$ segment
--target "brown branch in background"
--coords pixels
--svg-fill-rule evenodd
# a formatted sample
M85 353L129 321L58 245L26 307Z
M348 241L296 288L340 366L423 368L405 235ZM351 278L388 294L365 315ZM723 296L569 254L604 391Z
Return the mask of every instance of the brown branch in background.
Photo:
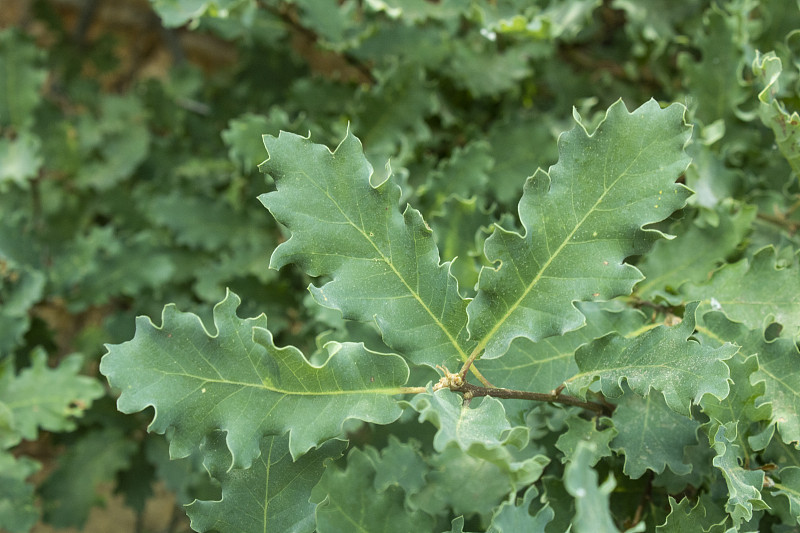
M263 1L259 0L256 5L279 18L286 24L290 35L292 47L308 64L312 70L329 78L372 85L377 81L368 66L356 58L346 53L337 53L320 48L317 44L318 37L315 32L301 24L294 6L283 4L279 7L270 6Z

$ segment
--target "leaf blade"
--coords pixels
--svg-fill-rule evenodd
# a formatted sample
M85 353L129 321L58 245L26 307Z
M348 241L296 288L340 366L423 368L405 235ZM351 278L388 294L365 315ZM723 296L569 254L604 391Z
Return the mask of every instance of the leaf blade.
M477 297L468 306L470 336L479 341L475 351L485 350L483 357L495 358L505 354L513 338L524 337L534 340L579 328L584 318L573 305L574 301L612 298L629 292L642 276L636 268L623 262L624 258L642 250L654 233L641 229L647 224L659 221L684 204L689 190L674 182L688 165L689 159L683 150L691 130L683 121L684 106L674 105L662 110L652 99L631 114L620 100L609 108L601 125L591 136L581 126L563 134L559 140L559 162L547 173L541 170L528 180L519 207L520 218L525 229L524 235L497 228L485 245L486 257L499 266L481 269Z

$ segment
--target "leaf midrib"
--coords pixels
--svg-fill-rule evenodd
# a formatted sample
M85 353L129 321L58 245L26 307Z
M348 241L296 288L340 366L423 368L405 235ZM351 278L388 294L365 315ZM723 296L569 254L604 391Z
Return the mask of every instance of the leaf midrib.
M302 175L328 198L345 219L373 248L380 257L380 258L392 271L408 291L432 319L439 329L443 331L450 342L456 350L463 361L466 361L468 357L466 352L462 349L458 341L433 312L415 290L411 286L397 269L393 263L380 249L377 245L363 229L354 223L327 189L322 187L318 184L305 172L301 172Z
M404 388L403 386L371 389L362 389L322 391L294 391L270 387L263 383L252 383L228 380L224 379L216 379L187 373L159 371L159 373L166 376L176 376L193 379L206 383L213 383L226 385L259 389L284 395L299 396L320 396L343 395L371 394L382 395L391 395L403 393Z
M657 141L653 140L641 149L624 170L613 180L609 186L604 185L604 191L597 200L574 227L572 231L567 235L559 246L543 265L537 274L525 289L521 295L508 309L504 315L500 318L483 338L479 341L478 345L474 348L473 353L479 353L484 350L493 337L506 321L520 306L523 301L538 283L550 266L568 244L572 238L585 222L590 215L594 213L598 206L600 205L607 195L626 174L628 171L644 152Z

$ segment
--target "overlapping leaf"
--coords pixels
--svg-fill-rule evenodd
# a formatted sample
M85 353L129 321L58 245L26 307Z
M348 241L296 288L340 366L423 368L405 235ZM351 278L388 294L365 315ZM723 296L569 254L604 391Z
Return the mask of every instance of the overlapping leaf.
M572 522L574 529L577 533L616 533L620 530L615 525L609 509L609 495L617 484L611 476L598 487L598 475L589 464L595 454L592 450L593 444L589 443L580 443L572 460L567 466L564 476L566 490L575 498L576 513Z
M343 471L331 469L326 472L314 493L324 496L316 510L316 524L318 533L337 533L345 531L357 531L381 533L403 533L411 531L431 531L434 523L432 516L420 511L410 512L405 508L403 490L396 486L390 486L385 491L376 492L373 485L375 470L367 455L355 448L348 454L347 469Z
M313 488L323 475L326 459L340 456L344 446L343 442L330 441L293 462L289 452L287 435L264 437L261 444L262 453L249 469L230 469L231 458L223 437L216 435L209 440L204 464L209 473L220 482L222 489L222 499L218 501L195 501L186 508L193 530L201 532L212 530L222 533L233 533L263 531L274 531L298 533L311 533L314 529L314 511L316 506L309 501Z
M13 454L0 449L0 529L13 533L28 533L39 518L39 512L35 504L34 486L24 481L37 471L41 465L35 461L24 457L17 459Z
M733 252L750 229L752 223L756 216L756 208L749 206L738 209L733 208L719 209L715 226L698 219L681 221L670 231L678 236L674 239L658 241L642 262L636 265L646 277L636 288L638 294L644 299L653 299L657 296L665 297L670 301L679 302L681 298L672 296L687 280L699 283L704 282L710 274L727 256Z
M651 392L646 399L627 390L611 416L618 434L611 443L611 448L625 455L624 473L634 479L642 476L648 470L661 474L667 466L673 472L679 475L685 475L692 471L692 466L684 462L684 448L698 443L697 432L699 423L670 409L659 392Z
M713 464L720 470L726 482L728 489L728 501L725 507L737 526L743 522L751 519L754 511L767 509L768 505L762 500L760 491L763 485L764 477L764 472L760 470L747 470L741 466L741 448L735 443L736 435L735 422L727 425L720 426L713 438L712 444L717 453L713 460Z
M741 416L742 420L734 417L730 422L741 422L762 420L766 415L763 405L768 404L771 408L771 415L769 419L775 423L784 442L800 442L800 373L798 348L791 339L780 338L767 342L761 329L749 329L746 325L729 321L722 313L715 312L704 315L703 321L712 334L740 345L742 356L757 354L758 367L749 377L753 387L744 387L737 394L740 399L739 404L733 406L732 414ZM710 414L714 416L720 409L713 409ZM746 425L739 431L746 431ZM748 360L751 365L756 362ZM753 398L753 393L759 396Z
M493 449L510 443L522 449L527 443L529 436L527 428L521 427L512 428L507 419L503 403L497 399L489 397L483 398L479 406L471 406L463 401L461 397L446 389L416 395L410 402L411 406L420 413L420 421L431 421L438 429L434 442L434 447L441 452L451 443L455 443L467 452L474 445Z
M605 308L603 304L584 302L576 305L586 318L587 324L583 327L560 336L552 336L535 343L525 338L518 338L513 341L508 352L502 358L481 360L481 372L491 383L511 389L546 392L555 389L566 380L579 372L574 356L577 349L581 346L611 332L616 332L623 336L636 331L646 325L646 317L639 311L628 308L620 310Z
M751 330L766 327L768 319L782 324L786 332L792 335L800 330L800 270L796 256L793 266L781 267L776 263L776 250L770 246L758 251L750 261L743 259L736 263L728 265L717 271L707 283L699 284L688 284L683 291L689 298L710 301L714 307L722 311L729 319L746 324Z
M669 407L677 413L690 416L690 403L698 403L704 394L711 394L719 398L725 398L729 391L729 370L723 361L734 355L738 348L728 343L716 349L705 346L689 339L695 329L695 312L698 304L694 303L687 306L683 320L679 325L671 327L660 326L630 339L614 334L610 334L580 348L575 355L580 373L566 381L567 389L582 396L594 380L599 378L601 390L607 397L618 397L624 392L620 384L623 378L634 392L646 397L652 388L662 392Z
M269 264L275 269L294 262L312 276L332 275L333 280L320 287L310 287L320 305L341 310L345 318L366 321L375 320L382 331L386 343L416 364L449 364L453 366L466 359L469 347L466 330L466 303L459 294L456 279L449 273L449 263L442 264L430 230L416 210L408 207L402 215L398 210L399 189L390 178L377 185L370 183L372 168L363 155L360 142L350 133L333 153L323 146L314 144L308 139L283 132L276 138L265 136L264 141L270 156L259 168L275 179L277 191L261 195L260 200L293 235L277 247Z
M123 391L117 403L121 412L132 413L153 405L155 414L150 430L161 434L172 428L170 453L175 457L187 456L206 435L215 430L225 431L234 467L247 467L260 453L260 443L263 435L278 435L289 432L289 450L295 458L328 439L342 436L342 425L349 417L384 424L394 421L400 414L400 409L392 397L408 379L408 367L400 357L369 352L362 344L327 343L328 360L321 366L312 366L295 347L275 347L264 316L242 320L234 313L241 300L230 292L214 309L214 322L218 333L210 335L196 315L178 312L173 305L165 307L160 328L145 317L138 318L136 336L129 342L110 346L101 363L101 370L113 385Z
M782 69L781 60L772 51L765 54L757 52L752 68L757 80L765 88L757 95L760 102L759 111L762 122L773 130L778 147L791 166L796 175L800 178L800 116L797 112L789 113L779 98L781 90L779 80Z
M690 162L683 149L691 130L682 122L684 107L676 104L662 110L655 101L650 101L630 114L620 100L608 109L604 120L591 136L581 125L562 135L559 140L559 162L547 172L540 170L527 182L518 208L525 235L498 228L486 242L485 253L497 266L481 270L477 296L468 306L470 337L479 340L478 349L484 349L486 359L504 355L514 337L525 337L534 340L575 329L583 324L583 316L573 305L574 301L605 299L628 293L642 276L637 269L623 262L626 257L641 251L659 233L642 231L644 225L662 220L684 203L689 193L683 186L674 183Z
M609 442L619 433L614 427L601 429L597 428L597 419L587 420L575 414L566 419L567 431L561 434L556 443L556 447L563 452L562 462L566 463L571 460L581 442L589 442L593 446L586 448L592 452L588 464L591 467L595 466L600 459L612 455L612 451L609 446Z
M76 427L74 418L81 416L91 406L92 402L104 395L104 389L96 379L79 375L84 358L76 353L62 360L57 368L48 368L46 353L41 349L36 349L32 354L32 366L24 369L15 376L9 360L0 367L0 415L3 420L0 424L0 448L14 446L23 439L36 440L40 428L51 431L70 431Z
M499 506L492 519L487 533L514 533L523 531L527 533L544 533L545 527L554 518L554 511L547 504L534 515L529 514L529 508L534 498L539 492L533 484L526 492L519 503L506 502Z

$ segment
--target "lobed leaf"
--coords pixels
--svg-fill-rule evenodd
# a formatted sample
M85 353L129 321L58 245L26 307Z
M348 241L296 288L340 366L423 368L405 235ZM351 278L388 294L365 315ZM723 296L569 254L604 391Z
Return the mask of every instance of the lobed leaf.
M788 466L780 470L780 480L772 485L773 490L769 493L774 497L781 496L785 497L789 508L789 513L796 522L800 523L800 468L793 466Z
M39 519L39 511L35 504L34 486L24 481L38 471L41 465L37 462L25 457L16 458L9 452L0 449L0 530L12 533L28 533Z
M766 340L761 329L750 329L747 325L730 321L722 313L712 312L704 315L703 320L711 334L738 344L744 356L757 354L757 367L749 377L751 387L740 386L737 394L741 400L733 407L732 416L737 416L729 422L762 421L766 416L766 405L772 409L768 419L776 424L783 441L787 443L800 443L800 371L797 362L800 358L800 353L793 340L785 338L778 338L770 342ZM719 411L712 408L709 415L714 416ZM742 431L746 431L746 426L742 426ZM755 363L748 358L750 365Z
M684 476L692 471L692 465L684 463L684 448L698 443L697 431L700 426L698 422L677 413L667 406L660 392L652 392L645 398L626 390L611 418L618 433L611 443L611 448L625 455L623 472L634 479L641 477L648 469L658 474L663 473L666 467L676 474Z
M674 296L685 282L702 283L736 248L750 230L757 211L753 206L744 206L736 210L730 206L713 213L718 217L715 226L698 218L678 222L670 231L677 235L675 239L658 241L651 250L637 266L647 278L635 287L638 294L642 299L654 300L658 295L673 303L680 303L680 298Z
M411 531L432 531L434 522L431 516L421 511L410 512L404 507L404 491L396 486L390 486L385 491L376 492L374 488L375 469L366 454L355 447L348 453L346 470L328 469L315 490L326 495L316 508L316 524L318 533L337 533L345 531L361 531L373 533L405 533Z
M609 507L609 496L616 485L613 476L609 476L603 484L598 486L598 475L589 464L595 454L592 449L594 445L590 443L580 443L572 460L566 467L564 475L564 481L567 492L575 499L576 512L571 524L577 533L618 533L619 529L615 525Z
M480 405L475 406L463 401L462 397L446 389L416 395L409 403L420 415L420 422L429 421L439 428L432 443L437 451L442 451L451 443L455 443L467 452L472 446L481 446L485 448L495 448L510 444L523 448L529 440L529 433L527 427L512 427L507 418L503 403L495 398L487 397L481 399Z
M594 467L600 459L613 455L609 444L619 433L615 427L598 429L598 423L596 419L587 420L573 413L565 422L568 428L566 432L561 434L555 444L556 448L563 452L562 463L572 460L580 442L590 442L593 446L587 448L593 453L587 465Z
M567 389L576 394L584 396L589 387L596 379L600 379L600 388L606 397L617 397L623 394L621 383L624 378L631 390L647 398L652 388L662 392L669 407L677 413L690 417L690 403L698 403L704 394L710 394L723 399L729 392L729 370L723 361L733 356L738 347L728 344L715 349L689 339L695 328L697 303L687 305L682 323L672 327L659 326L633 338L626 338L612 333L579 348L575 355L577 364L581 372L566 381Z
M207 442L204 464L210 475L220 482L222 489L221 501L195 501L186 508L193 530L201 532L212 530L221 533L233 533L263 531L277 531L289 533L310 533L314 531L314 513L316 505L309 501L313 489L325 471L325 460L339 457L345 445L341 442L330 441L294 461L289 452L289 438L285 435L264 437L261 443L261 453L249 469L230 469L231 457L223 438L217 435Z
M37 440L39 428L50 431L73 431L76 426L74 418L82 416L94 401L105 394L103 387L96 379L78 374L83 366L83 357L77 354L70 355L62 360L58 367L50 368L47 363L47 355L42 348L36 348L31 355L33 365L22 370L15 376L10 365L11 359L7 360L8 364L0 366L0 411L3 421L0 425L0 447L9 447L17 444L22 440Z
M111 384L122 391L118 401L119 411L131 413L153 406L156 414L148 430L160 433L170 430L170 452L173 457L187 456L209 433L218 430L227 432L226 441L231 452L233 467L248 467L260 454L260 443L263 435L281 435L289 431L289 449L294 459L330 438L343 438L343 423L351 417L384 425L397 419L402 411L391 396L399 394L408 377L408 366L399 356L373 353L360 344L331 342L325 345L329 359L321 366L312 366L295 347L275 347L264 316L242 320L234 314L241 300L230 292L214 309L215 334L210 334L195 314L179 312L172 304L164 308L161 328L145 317L138 318L136 334L132 340L122 344L109 346L99 368Z
M487 533L514 533L518 532L535 533L544 533L546 525L554 519L554 512L550 506L545 504L534 516L529 513L529 507L539 492L534 484L526 490L522 499L518 502L505 502L498 507L493 516Z
M752 71L758 83L764 87L758 95L759 105L759 114L762 122L774 132L777 145L783 155L789 163L795 174L800 178L800 115L796 112L789 113L783 104L778 98L781 90L779 80L782 69L782 62L773 51L763 54L756 50L756 55L752 65Z
M760 329L766 327L771 321L780 323L788 334L793 335L800 331L800 268L796 256L793 265L787 267L778 265L776 251L771 245L758 251L750 261L743 259L736 263L727 265L716 272L708 282L700 284L687 284L682 292L690 299L709 301L714 308L723 312L731 320L744 323L751 329Z
M310 286L311 291L319 304L341 310L345 318L363 321L375 321L381 330L386 344L416 364L455 366L466 360L471 344L466 339L466 302L459 294L456 280L450 273L450 263L442 264L431 231L417 211L409 207L401 214L398 209L400 190L391 177L376 186L371 183L372 168L364 156L360 142L349 132L334 152L297 135L282 132L277 138L265 136L264 141L270 157L258 167L273 177L277 190L258 197L277 220L289 229L291 237L277 247L269 265L275 269L294 262L311 276L331 276L332 280L320 287Z
M764 481L764 472L760 470L746 470L739 464L741 449L735 442L736 436L736 430L735 423L720 425L712 439L712 444L717 453L713 460L713 465L721 471L728 488L728 498L726 509L733 519L735 526L751 519L755 510L768 509L768 505L762 500L760 491Z
M477 295L468 307L470 336L479 341L476 350L485 349L484 358L495 358L505 354L514 338L525 337L533 341L579 328L585 321L573 302L609 299L629 292L642 277L636 268L623 262L627 257L641 252L659 232L644 230L642 226L662 220L684 204L690 192L675 181L688 166L689 159L683 150L691 130L683 121L684 107L676 104L662 110L653 99L630 114L621 100L609 108L603 121L591 135L580 125L559 138L559 162L547 172L540 170L526 182L518 213L526 233L520 234L497 227L485 245L485 256L497 266L482 268Z

